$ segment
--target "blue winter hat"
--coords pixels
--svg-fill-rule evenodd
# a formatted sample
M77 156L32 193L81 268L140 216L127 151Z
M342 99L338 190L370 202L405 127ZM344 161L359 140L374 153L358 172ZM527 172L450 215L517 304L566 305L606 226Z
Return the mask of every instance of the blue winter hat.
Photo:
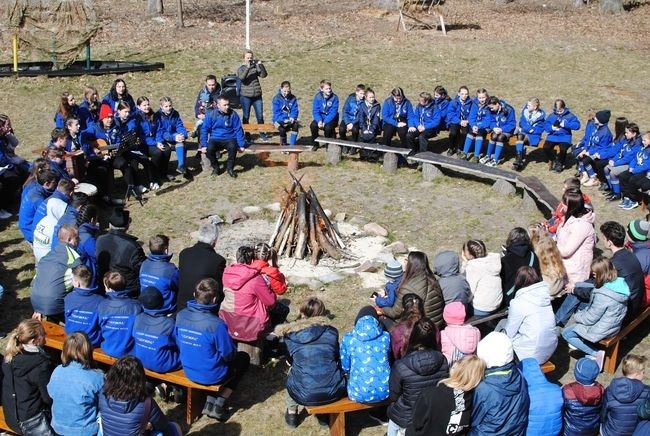
M574 374L576 381L583 385L593 385L600 371L599 365L595 360L585 357L583 357L577 361L574 370Z
M390 259L385 265L384 274L387 279L392 280L396 279L403 275L403 269L401 263L394 259Z

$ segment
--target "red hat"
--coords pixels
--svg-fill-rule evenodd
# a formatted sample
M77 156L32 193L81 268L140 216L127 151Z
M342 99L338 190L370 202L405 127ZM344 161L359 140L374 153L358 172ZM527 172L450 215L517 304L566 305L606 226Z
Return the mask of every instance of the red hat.
M99 115L99 119L100 121L108 117L112 117L114 114L113 110L111 109L109 105L105 104L102 104L100 108Z

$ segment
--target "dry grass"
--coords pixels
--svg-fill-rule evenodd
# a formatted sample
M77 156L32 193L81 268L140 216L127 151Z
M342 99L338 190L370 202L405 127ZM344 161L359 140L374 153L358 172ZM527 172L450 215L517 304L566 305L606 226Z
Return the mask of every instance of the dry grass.
M254 2L253 45L271 73L263 82L267 116L270 120L270 102L281 80L291 80L301 105L303 124L308 123L311 98L322 78L329 78L342 98L361 81L373 87L381 101L398 84L414 101L416 93L442 83L452 92L459 86L484 87L519 109L530 96L539 96L547 109L555 98L562 97L580 117L591 106L611 108L613 116L625 115L644 129L650 128L650 116L644 105L650 95L650 85L644 70L650 59L647 45L649 26L642 18L649 6L642 4L629 15L608 20L591 9L568 14L559 2L543 7L533 2L495 9L490 2L450 2L445 11L447 24L462 24L445 38L433 31L396 33L396 14L377 14L369 1L349 10L351 4L284 0L279 3ZM409 168L387 175L376 165L349 159L334 167L325 165L323 152L303 154L300 172L305 183L313 186L325 208L346 214L361 223L376 221L390 230L390 240L401 240L432 255L444 249L458 250L466 238L484 238L490 250L498 250L510 228L542 219L540 212L524 210L520 196L501 197L484 184L458 178L442 178L430 183L423 182L420 173ZM240 15L243 3L231 4L227 13L207 8L207 0L188 1L187 29L173 29L174 11L168 8L168 23L143 22L126 12L142 4L134 1L112 2L96 0L105 27L92 46L94 58L164 61L165 71L124 76L133 95L157 98L169 94L183 116L190 119L195 97L206 73L221 75L237 68L243 43L243 23L229 20ZM239 179L199 176L195 182L171 184L156 195L149 195L146 206L130 205L134 221L132 232L144 240L154 233L167 233L172 239L171 250L177 253L192 242L189 236L201 216L278 201L287 179L284 156L273 156L262 162L251 156L239 157ZM115 76L56 79L1 79L0 112L9 112L26 154L47 142L58 95L66 89L80 95L84 84L94 84L103 95ZM204 417L192 426L192 434L287 434L282 418L285 366L251 370L232 401L238 411L227 424L217 424ZM29 285L34 272L33 259L14 222L0 222L1 281L10 293L3 309L2 330L7 330L30 312ZM333 314L333 323L342 332L350 329L357 309L367 302L369 293L356 278L334 283L319 293ZM641 211L622 212L593 195L599 224L611 218L622 222L641 217ZM564 176L548 173L543 163L532 163L525 171L541 178L557 196ZM384 430L359 413L348 421L353 434L383 434ZM554 379L568 380L569 358L560 351ZM628 343L644 354L648 346L645 327ZM294 306L313 292L294 286L287 295ZM327 434L309 418L295 434ZM0 54L9 61L10 55L5 34ZM181 421L182 407L170 408L171 416ZM634 33L624 31L627 22L633 23Z

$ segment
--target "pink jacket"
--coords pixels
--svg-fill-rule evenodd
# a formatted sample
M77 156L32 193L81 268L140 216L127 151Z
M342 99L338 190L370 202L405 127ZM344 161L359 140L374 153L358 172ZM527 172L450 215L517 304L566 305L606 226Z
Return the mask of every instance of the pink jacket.
M452 361L452 357L456 348L463 354L474 354L481 338L480 331L476 327L468 325L448 325L441 333L441 351L447 359L451 366Z
M220 306L219 315L227 324L229 333L234 340L246 342L255 341L271 328L268 310L276 304L276 294L272 292L258 269L246 264L235 263L226 267L223 274L224 300Z
M590 266L593 259L593 253L596 242L596 233L593 225L595 218L595 212L591 211L579 218L571 217L559 227L556 236L557 247L562 257L565 268L567 272L569 284L571 286L578 282L587 280L590 276Z

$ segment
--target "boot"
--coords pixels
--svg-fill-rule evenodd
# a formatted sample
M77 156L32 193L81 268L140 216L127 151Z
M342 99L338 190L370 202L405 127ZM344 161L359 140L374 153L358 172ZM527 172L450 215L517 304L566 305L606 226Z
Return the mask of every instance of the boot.
M513 169L517 171L519 171L523 170L524 166L524 158L523 153L517 153L516 155L516 159L513 165Z
M553 171L557 172L555 173L560 173L562 172L564 168L564 164L558 160L556 160L553 165Z

